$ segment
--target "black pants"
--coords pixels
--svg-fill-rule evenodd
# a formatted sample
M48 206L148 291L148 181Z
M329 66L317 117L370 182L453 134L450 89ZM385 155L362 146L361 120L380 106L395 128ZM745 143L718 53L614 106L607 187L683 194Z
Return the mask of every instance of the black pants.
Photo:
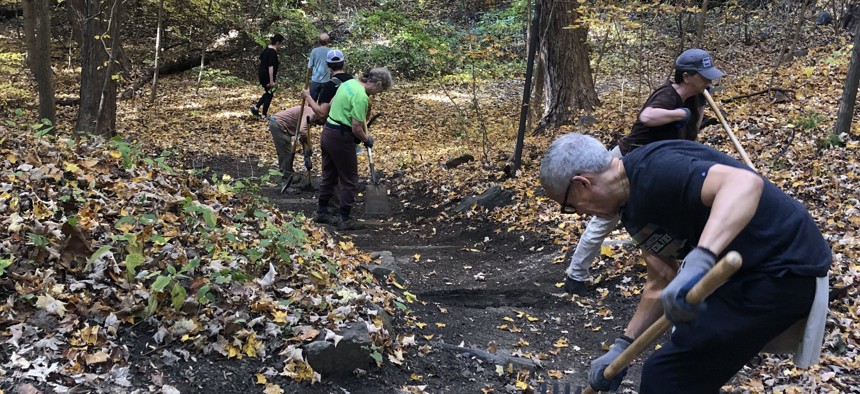
M328 124L323 128L321 135L322 177L320 185L319 203L318 212L323 213L328 209L329 201L336 191L336 184L340 186L339 198L340 208L340 214L343 219L349 218L357 194L358 174L355 138L351 131L343 131Z
M816 278L789 275L781 277L759 275L734 278L721 287L706 300L706 309L691 323L678 325L667 344L656 351L647 359L643 367L640 394L660 393L705 394L715 393L770 341L800 319L808 315L814 298Z
M265 85L260 85L264 88L264 93L258 101L257 105L256 105L262 115L266 116L268 114L268 110L274 95Z

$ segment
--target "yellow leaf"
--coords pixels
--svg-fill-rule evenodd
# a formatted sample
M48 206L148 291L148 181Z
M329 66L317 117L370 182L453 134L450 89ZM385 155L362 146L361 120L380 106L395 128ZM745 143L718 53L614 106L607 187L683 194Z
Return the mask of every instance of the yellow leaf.
M415 324L419 329L423 329L426 325L426 323L418 322L415 323Z
M503 316L503 320L507 321L512 322L515 320L509 317L505 316L504 318Z
M421 256L419 256L421 255L416 253L413 257L416 262L418 262L419 261Z
M423 339L424 338L429 341L430 340L435 336L433 335L423 335Z
M405 297L406 295L407 301L408 303L412 303L417 300L417 296L416 296L408 291L404 291L403 293Z
M437 327L446 327L446 324L444 323L435 323Z
M556 379L561 379L563 376L563 372L558 370L549 370L548 372L548 376L553 378Z
M415 373L413 373L410 375L410 379L414 381L422 381L423 379L423 377L422 376Z
M267 383L267 379L266 379L265 375L259 373L255 375L257 380L256 379L256 384L263 385Z
M607 245L602 245L601 248L601 255L603 255L609 257L613 257L615 254L611 247Z
M554 347L559 348L564 348L569 347L568 340L565 338L563 337L559 339L553 344Z
M518 380L515 385L518 388L522 390L526 390L528 387L527 383L523 381Z
M277 323L287 323L287 316L288 316L287 312L278 310L276 310L272 312L273 317L273 321Z
M100 351L96 353L86 355L85 360L88 365L103 363L108 361L109 355L104 352Z
M109 152L110 156L116 159L118 159L122 157L122 153L121 152L117 150L114 150Z
M279 385L275 384L267 384L264 390L264 394L283 394L284 392Z
M76 164L72 163L66 161L65 163L64 161L64 170L70 172L74 173L79 171L79 167Z
M556 282L554 286L557 288L560 288L564 286L564 282L558 282L557 284Z

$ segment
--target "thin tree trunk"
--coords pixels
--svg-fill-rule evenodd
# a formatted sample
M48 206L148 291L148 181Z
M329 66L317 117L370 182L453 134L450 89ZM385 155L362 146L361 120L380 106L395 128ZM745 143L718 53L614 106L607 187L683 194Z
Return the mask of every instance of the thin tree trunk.
M204 70L205 62L206 46L205 41L202 36L200 40L201 44L201 52L200 65L199 69L198 78L195 90L195 96L198 96ZM200 35L204 36L208 33L209 29L208 30L209 25L208 22L211 16L212 0L209 0L207 7L205 28L201 29L202 34Z
M834 132L837 135L844 133L850 134L856 99L858 88L860 84L860 24L857 24L854 35L854 42L848 74L847 75L837 116L836 126Z
M75 132L85 134L90 133L110 138L115 135L116 119L116 85L112 73L114 59L119 58L122 50L118 25L122 23L122 10L121 0L114 0L112 5L109 1L89 0L69 0L70 10L73 14L73 21L80 26L81 80L80 94L81 98Z
M155 101L155 97L157 92L158 78L159 57L161 40L161 32L162 18L164 6L164 0L159 0L159 6L157 20L157 29L155 49L154 68L152 86L149 102L152 103Z
M700 15L697 28L696 41L697 45L701 47L703 44L702 39L706 17L707 16L708 6L709 0L702 0Z
M50 36L50 16L48 6L48 0L23 0L24 20L24 31L27 48L29 67L37 84L39 100L39 119L48 119L52 125L56 122L55 101L55 96L49 46Z
M790 46L786 47L785 44L780 51L780 54L776 63L773 68L770 79L767 87L772 89L774 80L779 68L784 60L786 54L794 52L800 31L802 27L808 2L808 0L803 0L801 6L801 10L797 17L796 24L795 22L793 37Z

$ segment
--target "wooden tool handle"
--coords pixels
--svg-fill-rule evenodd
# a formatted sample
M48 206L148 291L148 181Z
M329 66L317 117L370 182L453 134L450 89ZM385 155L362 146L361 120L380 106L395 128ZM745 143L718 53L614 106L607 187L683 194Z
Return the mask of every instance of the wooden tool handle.
M746 165L757 172L749 157L741 145L722 114L722 113L707 90L704 91L704 96L729 136L733 144Z
M700 303L733 275L742 266L742 259L739 253L732 251L725 255L686 295L686 301L693 305ZM647 329L604 370L604 378L610 380L626 367L646 348L671 328L672 323L663 315ZM581 393L596 393L589 385Z
M305 96L302 94L301 102L296 124L295 129L295 134L293 144L293 152L295 153L298 144L299 138L299 134L301 123L302 118L304 114L304 109L306 102ZM309 88L312 69L308 67L305 81L304 90Z

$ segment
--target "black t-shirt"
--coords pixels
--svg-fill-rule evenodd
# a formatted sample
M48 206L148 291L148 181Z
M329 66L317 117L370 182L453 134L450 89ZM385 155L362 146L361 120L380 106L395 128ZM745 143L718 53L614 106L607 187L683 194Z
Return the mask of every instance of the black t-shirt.
M319 95L319 96L316 100L318 104L322 104L331 102L336 93L337 89L341 83L345 82L354 78L352 75L345 72L334 75L333 74L328 82L324 83ZM334 81L333 79L337 79L339 81Z
M622 159L630 184L630 197L621 214L621 221L637 246L645 250L665 257L683 258L698 242L712 209L701 202L702 185L709 170L715 163L753 171L738 161L709 147L691 141L673 140L652 143L631 152ZM830 248L804 206L764 178L765 184L756 212L748 224L727 247L725 251L738 251L744 260L740 272L781 276L788 273L804 276L824 277L832 261Z
M277 51L272 48L266 47L260 55L259 57L260 63L258 74L260 84L264 86L270 82L268 69L271 65L273 68L273 76L275 81L277 81L277 74L279 65L279 61Z
M330 76L332 77L328 82L324 83L317 99L317 104L320 105L326 103L330 103L335 95L340 84L354 78L351 74L344 72ZM323 125L327 122L325 117L316 121L316 124Z
M624 155L637 148L656 141L675 139L696 140L698 132L697 126L701 108L705 102L703 95L692 96L683 102L671 83L667 83L653 92L646 101L639 113L630 133L620 139L619 144L620 151ZM682 107L688 108L691 112L691 119L683 129L677 129L678 122L672 122L664 125L652 127L644 125L639 119L639 114L648 107L672 110Z

